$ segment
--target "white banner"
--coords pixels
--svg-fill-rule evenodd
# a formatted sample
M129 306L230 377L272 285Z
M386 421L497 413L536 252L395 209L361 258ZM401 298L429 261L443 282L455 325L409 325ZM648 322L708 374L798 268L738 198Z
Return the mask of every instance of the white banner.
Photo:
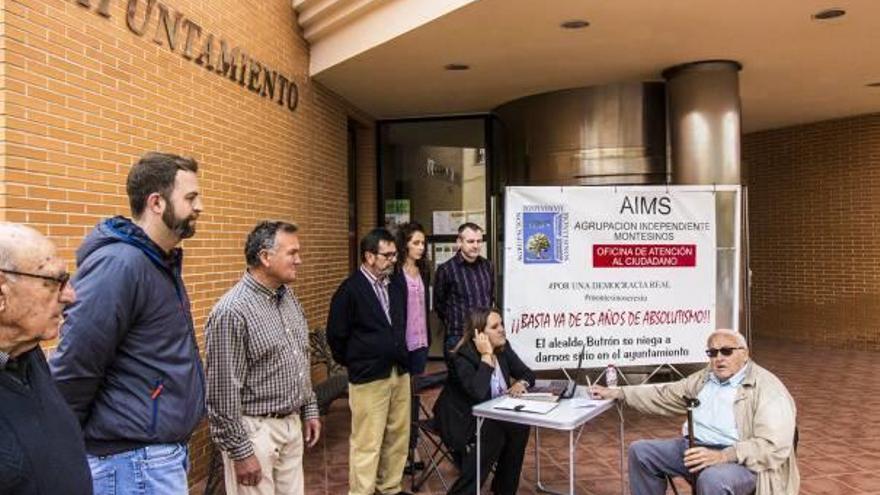
M576 368L584 344L583 367L673 364L705 361L705 338L715 329L716 289L716 222L715 193L704 189L647 186L643 187L508 187L506 192L504 297L505 322L510 343L525 363L533 369Z

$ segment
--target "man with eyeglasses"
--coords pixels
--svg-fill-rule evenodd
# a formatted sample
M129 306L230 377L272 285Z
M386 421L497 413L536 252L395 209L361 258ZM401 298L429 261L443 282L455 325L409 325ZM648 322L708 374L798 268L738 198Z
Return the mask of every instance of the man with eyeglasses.
M351 425L349 471L349 495L401 494L404 468L408 452L410 417L410 377L407 370L408 354L405 337L406 319L406 292L402 284L389 284L397 253L393 236L386 229L374 229L361 240L360 247L362 263L358 271L341 283L331 300L327 324L327 339L335 360L347 368L349 377L349 403L352 416Z
M188 440L205 413L205 378L195 338L190 302L181 276L183 251L178 244L194 235L197 218L202 210L195 160L171 154L154 152L144 155L129 171L126 186L133 219L117 216L99 223L78 248L76 283L79 299L67 310L58 348L49 361L56 384L81 422L96 495L108 495L133 493L178 494L187 493Z
M444 352L447 357L450 350L456 346L463 335L465 318L470 310L475 307L493 307L495 302L495 282L493 265L487 259L481 256L484 241L482 227L468 221L459 227L456 244L458 251L453 257L438 267L436 272L433 296L433 308L445 328Z
M76 299L63 261L56 256L55 246L37 231L21 225L0 222L0 493L12 493L25 495L56 494L62 486L64 494L87 495L92 493L91 478L79 424L53 383L40 342L51 340L57 336L64 308Z
M629 475L631 492L635 495L665 494L668 476L682 476L694 483L697 494L773 495L798 493L799 479L794 448L796 411L795 403L784 385L775 375L750 360L746 341L740 333L724 329L712 332L707 341L708 366L684 379L668 384L610 388L592 386L591 391L595 397L621 400L642 413L667 415L686 414L686 400L696 398L700 402L693 412L695 447L688 449L687 424L682 426L682 436L673 439L636 441L629 448Z

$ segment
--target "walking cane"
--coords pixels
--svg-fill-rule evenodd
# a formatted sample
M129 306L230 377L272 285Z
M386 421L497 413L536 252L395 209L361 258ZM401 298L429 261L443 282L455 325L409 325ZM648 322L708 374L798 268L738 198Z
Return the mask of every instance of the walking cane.
M691 448L695 447L694 431L693 414L693 410L700 406L700 402L698 398L683 397L687 410L688 436L688 447Z
M684 396L683 399L687 409L688 440L688 448L694 448L695 446L693 412L700 404L699 399ZM694 474L694 486L696 486L696 480L699 476L699 472Z

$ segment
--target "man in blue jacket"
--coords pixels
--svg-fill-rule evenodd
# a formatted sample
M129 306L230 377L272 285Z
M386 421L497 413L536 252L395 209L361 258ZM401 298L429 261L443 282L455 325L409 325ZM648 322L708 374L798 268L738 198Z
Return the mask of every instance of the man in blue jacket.
M61 324L63 308L74 301L75 297L64 262L57 257L54 245L39 233L21 225L0 222L0 495L92 495L92 484L80 427L53 383L40 342L55 339Z
M59 345L49 362L56 384L82 424L95 495L132 493L183 494L187 492L187 441L205 412L204 375L194 334L190 303L181 276L182 251L177 244L195 234L195 222L202 209L197 180L197 163L191 159L163 153L147 153L131 169L126 183L133 220L118 216L101 222L86 238L77 252L78 272L73 282L80 297L66 312Z

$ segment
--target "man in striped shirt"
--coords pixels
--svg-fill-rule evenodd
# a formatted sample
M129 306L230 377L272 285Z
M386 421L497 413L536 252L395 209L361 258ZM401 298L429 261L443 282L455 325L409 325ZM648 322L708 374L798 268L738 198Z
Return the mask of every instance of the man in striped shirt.
M312 446L318 441L321 427L316 398L311 386L308 347L308 328L302 307L287 284L294 282L301 259L296 225L279 221L264 221L256 226L246 240L245 253L248 268L239 282L221 298L210 314L206 327L207 404L212 436L222 451L226 478L226 494L304 494L304 485L302 463L303 445Z
M444 352L448 353L461 339L465 319L469 310L474 307L493 307L495 300L494 292L495 288L494 271L491 263L480 255L483 245L483 229L470 221L459 226L457 242L458 251L454 257L438 267L435 278L433 308L445 327Z

